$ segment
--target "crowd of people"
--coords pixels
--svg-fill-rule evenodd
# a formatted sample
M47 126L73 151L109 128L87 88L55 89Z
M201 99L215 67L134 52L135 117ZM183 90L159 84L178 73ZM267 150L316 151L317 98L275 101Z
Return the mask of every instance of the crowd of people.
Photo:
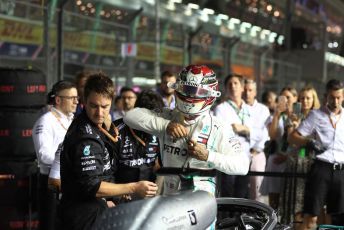
M344 212L344 119L342 115L344 96L343 82L335 79L328 81L324 98L320 103L316 90L308 85L299 91L289 86L284 87L278 96L274 91L262 92L262 103L257 100L258 91L255 81L238 74L230 74L224 78L224 92L219 91L219 77L208 66L198 65L186 66L180 73L162 72L159 88L135 92L131 87L123 87L117 97L115 87L110 78L102 72L88 71L77 74L75 83L60 81L55 84L48 96L48 111L39 118L33 129L33 138L40 169L39 198L40 229L92 229L104 210L124 202L178 192L180 178L173 176L159 177L155 172L162 167L191 167L217 169L219 173L217 177L194 177L195 189L205 190L215 196L246 198L264 202L277 210L282 222L291 223L297 229L312 229L319 223L337 223ZM249 171L277 173L277 176L247 176Z

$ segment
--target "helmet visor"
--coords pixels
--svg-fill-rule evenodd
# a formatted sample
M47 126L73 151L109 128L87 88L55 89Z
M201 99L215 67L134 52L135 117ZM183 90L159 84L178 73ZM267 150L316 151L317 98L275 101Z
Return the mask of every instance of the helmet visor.
M208 87L199 85L192 85L188 84L185 82L180 81L175 83L170 82L168 83L168 87L175 89L176 91L185 96L197 98L217 97L219 97L221 96L221 92L220 92Z

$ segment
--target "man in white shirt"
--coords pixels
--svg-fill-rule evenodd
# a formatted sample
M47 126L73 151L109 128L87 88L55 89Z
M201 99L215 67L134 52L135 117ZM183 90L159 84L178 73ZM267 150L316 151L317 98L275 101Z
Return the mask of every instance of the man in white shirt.
M76 110L76 107L78 103L78 96L76 87L73 83L66 81L58 81L53 87L51 91L48 95L48 100L53 101L53 107L39 118L36 122L33 128L33 133L32 135L35 149L37 156L40 173L39 182L39 200L40 229L53 229L53 215L52 213L54 206L52 207L54 200L53 195L48 190L48 185L47 185L50 169L55 157L55 153L59 145L63 140L68 128L72 122L73 114Z
M236 137L240 142L243 148L243 154L246 154L250 159L250 136L254 130L251 130L252 122L250 112L250 108L244 101L242 97L244 90L244 78L240 75L235 74L231 74L226 77L224 84L227 94L227 100L218 105L214 110L214 115L220 119L229 129L233 129ZM242 198L248 198L248 194L249 176L229 176L223 174L221 179L222 181L222 186L221 190L222 196L228 197L232 196Z
M317 220L317 216L319 216L321 208L326 204L328 213L332 215L340 214L344 214L344 122L343 109L342 104L344 100L344 88L343 83L338 80L330 80L326 86L326 97L327 103L320 109L311 111L308 116L300 125L289 137L288 141L299 146L306 146L315 153L316 157L306 180L304 207L304 211L305 215L303 223L300 229L311 229L315 228Z
M251 162L250 171L256 171L263 172L265 171L266 159L265 155L263 151L265 142L269 140L268 129L267 131L266 123L270 115L269 108L256 100L257 91L257 87L256 83L252 80L245 79L244 94L243 98L249 106L251 118L254 122L251 128L255 130L250 136L250 152L252 157ZM250 176L250 199L251 199L263 202L262 197L259 191L263 178L263 176Z

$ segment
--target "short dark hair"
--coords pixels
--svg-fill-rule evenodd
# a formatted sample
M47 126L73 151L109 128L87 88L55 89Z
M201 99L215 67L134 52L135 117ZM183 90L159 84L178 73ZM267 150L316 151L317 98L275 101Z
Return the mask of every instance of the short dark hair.
M114 100L114 103L116 103L121 100L121 97L120 96L116 96Z
M121 97L124 92L128 92L130 91L133 92L136 96L136 93L133 89L133 88L125 86L121 88L120 93L120 95Z
M227 75L226 79L225 77L224 85L227 86L228 81L233 78L235 77L238 78L242 86L243 84L244 86L244 82L245 80L243 76L239 74L233 73L229 73L231 74Z
M326 90L327 94L328 92L333 90L336 91L344 88L343 83L340 81L336 79L332 79L328 81L326 85Z
M77 72L77 74L75 76L75 84L78 85L82 79L83 80L84 78L88 79L87 78L94 73L94 71L88 70L85 70Z
M57 82L53 85L53 86L50 92L48 93L47 98L47 103L50 104L55 104L55 97L58 96L59 92L61 92L63 90L74 88L76 88L76 85L72 82L65 80L61 80Z
M112 100L115 94L115 88L113 82L105 73L101 72L96 72L98 73L92 73L89 77L85 85L84 93L84 97L86 100L91 93L92 92L96 92L94 93L100 94Z
M176 77L173 73L167 70L168 71L163 71L161 74L160 79L162 80L165 76L168 77L172 77L172 76Z
M268 90L266 91L264 91L262 95L262 103L265 104L268 102L268 97L269 99L270 95L272 95L276 96L277 99L277 95L274 91Z
M162 111L163 107L164 107L164 103L161 96L157 93L151 90L143 90L138 96L138 97L135 103L135 107L144 108L151 110L154 110L159 112Z

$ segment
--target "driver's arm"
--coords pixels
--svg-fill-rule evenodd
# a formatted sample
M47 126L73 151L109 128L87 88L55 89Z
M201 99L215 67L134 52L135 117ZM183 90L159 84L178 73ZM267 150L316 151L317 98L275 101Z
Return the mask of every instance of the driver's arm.
M221 145L218 151L214 151L210 150L208 156L207 161L210 167L213 167L220 171L230 175L246 175L249 170L250 161L249 157L243 150L240 143L235 137L227 139L221 141L220 144Z
M234 137L231 131L220 124L215 124L218 126L218 130L212 134L208 141L208 144L207 144L209 152L207 160L209 166L227 174L232 175L244 175L248 174L250 161L249 155L244 152L239 140Z
M134 129L140 130L155 136L161 136L165 131L170 121L170 120L167 119L162 117L158 114L150 110L143 108L134 108L126 113L123 119L126 124L130 127Z

